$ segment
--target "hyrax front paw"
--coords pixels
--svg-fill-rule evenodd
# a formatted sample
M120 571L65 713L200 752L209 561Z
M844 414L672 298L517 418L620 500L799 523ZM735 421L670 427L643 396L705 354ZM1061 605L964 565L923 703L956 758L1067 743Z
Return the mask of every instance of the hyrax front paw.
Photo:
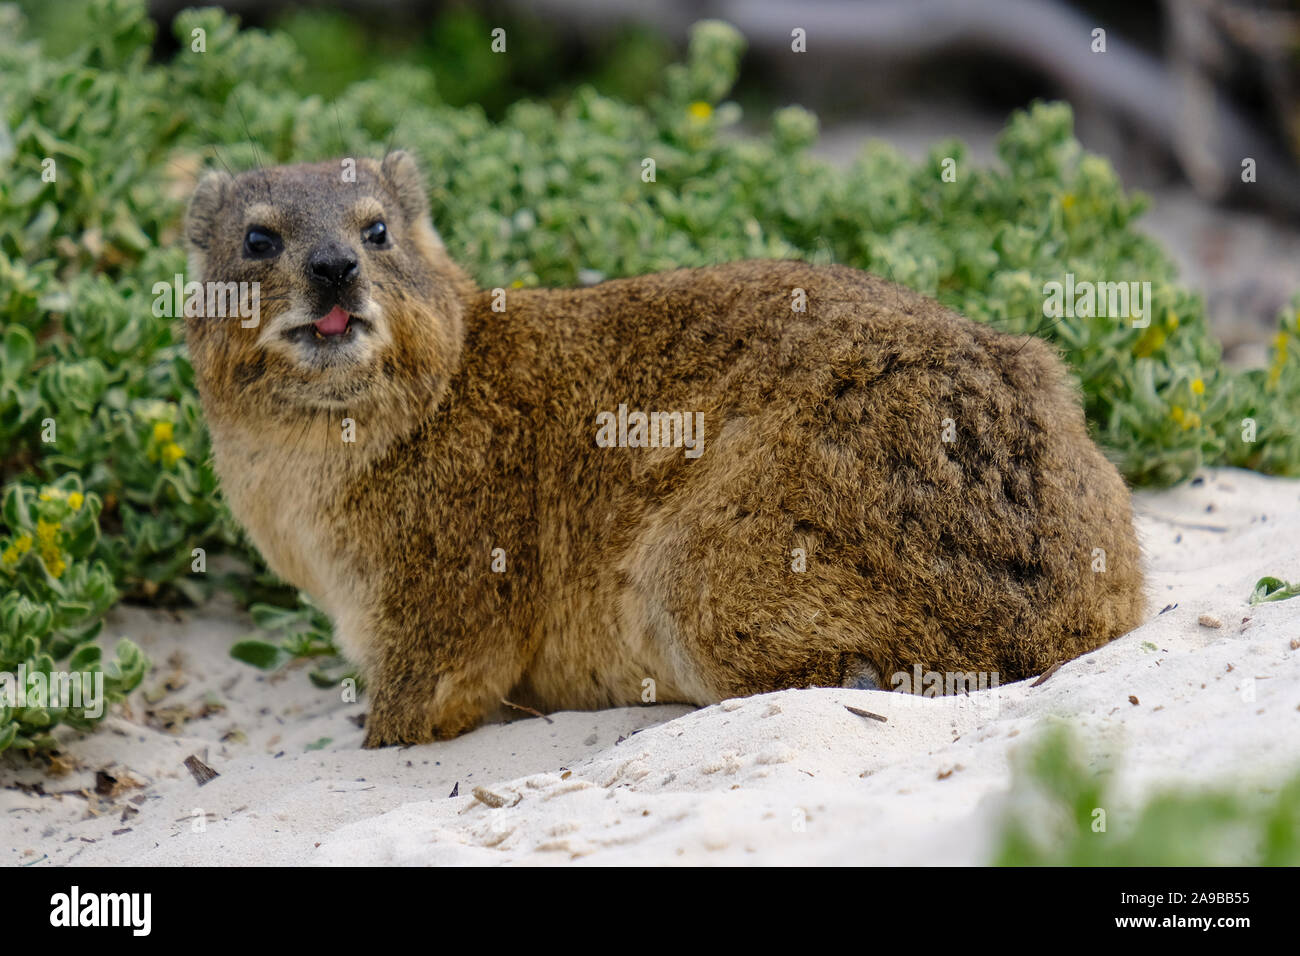
M403 746L422 742L417 740L403 739L395 722L382 720L372 711L367 715L366 726L366 733L363 746L367 749L375 749L388 746Z
M364 747L370 749L388 746L411 745L451 739L473 728L480 721L481 713L475 709L438 706L431 699L398 694L386 694L381 691L376 693L366 720L366 732Z
M473 728L474 722L451 726L435 726L425 730L414 730L399 723L373 720L373 716L368 716L366 734L363 746L367 749L373 749L390 746L408 746L452 739Z

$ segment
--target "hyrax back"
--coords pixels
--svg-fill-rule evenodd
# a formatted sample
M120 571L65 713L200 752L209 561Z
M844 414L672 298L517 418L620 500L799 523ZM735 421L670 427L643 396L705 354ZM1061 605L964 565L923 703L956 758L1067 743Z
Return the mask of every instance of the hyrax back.
M449 259L429 223L415 164L401 153L364 165L356 183L335 182L337 164L268 170L202 184L191 208L191 234L204 280L236 281L253 270L229 247L251 229L248 211L282 210L283 253L255 265L284 295L263 306L262 332L212 320L190 321L196 374L213 429L215 459L234 509L276 570L317 597L370 680L369 745L425 741L470 729L504 699L551 710L662 701L713 702L729 696L807 685L838 685L866 671L885 688L900 671L985 672L1013 681L1090 650L1138 624L1143 584L1125 484L1088 437L1078 399L1059 359L1042 341L1001 335L902 288L853 269L764 260L611 281L588 289L476 291ZM357 268L343 285L306 279L323 243ZM374 222L385 222L386 247L370 243ZM659 427L645 448L641 412ZM302 204L303 182L326 198Z

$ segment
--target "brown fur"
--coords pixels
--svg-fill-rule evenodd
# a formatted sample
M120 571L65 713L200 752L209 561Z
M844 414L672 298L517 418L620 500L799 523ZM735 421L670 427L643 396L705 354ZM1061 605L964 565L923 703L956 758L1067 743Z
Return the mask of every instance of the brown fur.
M1057 355L1042 341L998 334L919 295L858 270L785 261L753 261L611 281L583 290L507 290L504 314L450 261L427 218L423 187L409 156L361 162L356 183L341 182L336 162L209 177L195 192L189 226L193 271L206 280L261 279L264 321L254 330L230 320L190 319L190 347L226 496L273 570L310 593L332 615L340 642L367 674L371 698L367 746L445 738L469 730L505 698L546 710L639 703L648 677L661 701L707 702L788 687L841 684L863 665L883 681L900 670L986 671L1014 681L1095 648L1138 624L1144 610L1139 556L1125 483L1088 437L1078 398ZM395 248L361 252L361 282L379 317L353 357L336 365L302 360L269 333L280 315L304 301L303 257L311 243L330 235L358 249L356 205L365 196L384 211ZM596 415L625 403L631 410L703 412L704 453L693 461L679 448L597 448ZM272 263L240 258L249 207L260 204L284 234L284 253ZM355 421L356 443L341 441L342 419ZM791 310L793 289L807 291L806 312ZM793 571L793 549L806 549L806 572ZM506 553L504 574L490 567L495 548ZM1095 548L1105 550L1105 573L1093 571ZM952 419L956 440L943 442L944 419Z

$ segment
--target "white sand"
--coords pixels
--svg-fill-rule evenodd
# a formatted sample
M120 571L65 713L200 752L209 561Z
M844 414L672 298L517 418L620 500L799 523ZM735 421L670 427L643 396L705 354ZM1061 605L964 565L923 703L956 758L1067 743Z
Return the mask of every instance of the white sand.
M899 694L841 690L788 691L704 708L663 706L553 715L553 724L531 718L482 728L453 742L364 752L355 719L366 707L310 685L301 669L270 678L229 658L227 649L252 626L224 603L184 617L125 608L114 613L105 632L138 640L157 665L140 692L95 735L69 738L67 773L49 778L12 755L0 756L0 848L7 864L157 864L722 863L975 864L988 861L1010 782L1010 758L1051 715L1066 717L1116 761L1114 829L1143 795L1174 783L1269 788L1300 765L1300 615L1300 598L1251 608L1246 598L1261 575L1300 578L1300 483L1222 469L1206 473L1204 482L1137 498L1152 595L1151 619L1138 630L1062 668L1039 688L1024 682L970 698L920 699ZM184 724L179 735L151 726L145 712L179 706L198 716L206 702L221 706ZM221 774L201 789L181 763L193 753ZM141 786L97 796L96 769ZM176 688L151 705L144 698L175 674ZM470 795L477 786L507 803L494 809ZM846 703L885 716L886 724L848 713ZM1218 630L1197 625L1203 612L1223 622Z

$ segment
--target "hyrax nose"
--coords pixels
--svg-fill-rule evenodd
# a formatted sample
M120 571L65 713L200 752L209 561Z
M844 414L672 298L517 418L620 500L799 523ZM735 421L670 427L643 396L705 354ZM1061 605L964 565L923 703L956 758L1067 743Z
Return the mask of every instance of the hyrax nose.
M354 283L359 274L359 264L356 254L351 250L339 244L331 243L316 247L312 252L307 263L307 269L310 280L319 287L327 291L339 291Z

